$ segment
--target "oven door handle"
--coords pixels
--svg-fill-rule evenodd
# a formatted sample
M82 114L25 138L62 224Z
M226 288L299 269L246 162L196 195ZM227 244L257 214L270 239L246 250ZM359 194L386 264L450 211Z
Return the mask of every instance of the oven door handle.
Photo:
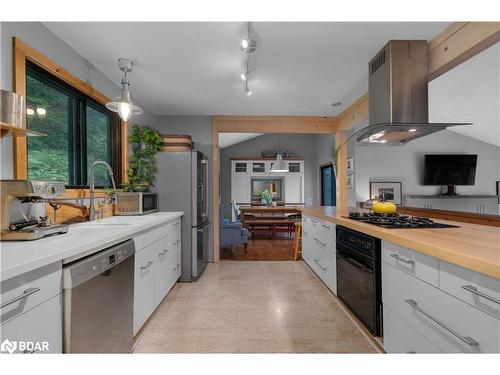
M353 258L341 256L337 251L337 257L352 265L357 268L369 273L373 273L373 270L364 266L363 264L353 259Z

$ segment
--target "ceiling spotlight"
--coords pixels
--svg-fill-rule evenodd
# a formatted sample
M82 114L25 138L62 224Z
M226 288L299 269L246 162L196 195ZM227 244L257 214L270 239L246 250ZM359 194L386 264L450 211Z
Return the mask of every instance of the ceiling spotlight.
M248 72L246 73L241 73L240 77L241 81L245 82L246 80L247 82L248 76Z
M246 86L245 85L244 90L245 94L248 96L252 95L252 91Z
M257 44L255 40L249 37L248 38L241 41L241 50L245 53L247 54L252 53L256 50Z
M341 105L343 103L339 102L335 102L330 105L333 107L337 107Z

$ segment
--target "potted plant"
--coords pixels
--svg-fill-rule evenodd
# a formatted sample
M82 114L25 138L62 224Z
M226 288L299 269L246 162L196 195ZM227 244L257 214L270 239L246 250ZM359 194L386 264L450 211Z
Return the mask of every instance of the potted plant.
M266 189L266 190L259 192L256 193L257 198L260 199L262 203L269 207L272 205L272 196L270 192Z
M162 138L158 131L148 127L142 127L136 124L132 128L132 134L127 138L132 148L132 154L129 158L128 181L125 188L130 191L134 191L143 192L148 191L151 186L154 186L155 176L157 169L156 164L155 155L160 149L162 142Z

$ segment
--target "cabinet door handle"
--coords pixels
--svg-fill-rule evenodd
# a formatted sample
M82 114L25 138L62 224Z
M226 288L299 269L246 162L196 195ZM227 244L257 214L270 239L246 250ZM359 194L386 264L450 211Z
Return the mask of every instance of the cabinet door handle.
M145 266L141 266L141 271L148 269L154 262L152 261L148 261L146 265Z
M476 287L472 285L462 285L461 288L466 290L472 293L482 297L491 301L497 304L500 304L500 300L492 296L490 296L478 290L477 287Z
M316 242L324 247L328 246L324 243L320 241L316 238L313 239L316 241Z
M476 346L480 343L468 336L464 336L459 333L448 326L421 308L415 300L410 299L406 299L405 302L407 303L416 310L449 332L455 336L462 341L470 346Z
M415 263L415 261L414 260L406 259L402 257L398 254L390 254L390 256L397 260L407 264L411 264L414 265Z
M327 271L327 268L322 267L318 260L316 258L314 261L323 271Z
M326 229L330 229L331 227L328 225L322 224L322 227Z
M168 251L168 249L166 249L164 250L157 255L160 257L165 256Z
M177 264L173 269L174 271L178 269L180 266L180 264Z
M28 297L29 296L41 290L37 287L33 287L25 290L24 290L22 294L7 301L1 303L0 308L3 308L15 302Z

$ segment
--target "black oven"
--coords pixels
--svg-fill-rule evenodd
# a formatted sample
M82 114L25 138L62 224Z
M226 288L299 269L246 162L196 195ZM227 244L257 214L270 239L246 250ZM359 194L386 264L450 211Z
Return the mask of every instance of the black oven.
M381 283L381 244L379 239L367 235L341 226L336 226L336 254L337 276L337 295L374 336L382 336L382 306Z

